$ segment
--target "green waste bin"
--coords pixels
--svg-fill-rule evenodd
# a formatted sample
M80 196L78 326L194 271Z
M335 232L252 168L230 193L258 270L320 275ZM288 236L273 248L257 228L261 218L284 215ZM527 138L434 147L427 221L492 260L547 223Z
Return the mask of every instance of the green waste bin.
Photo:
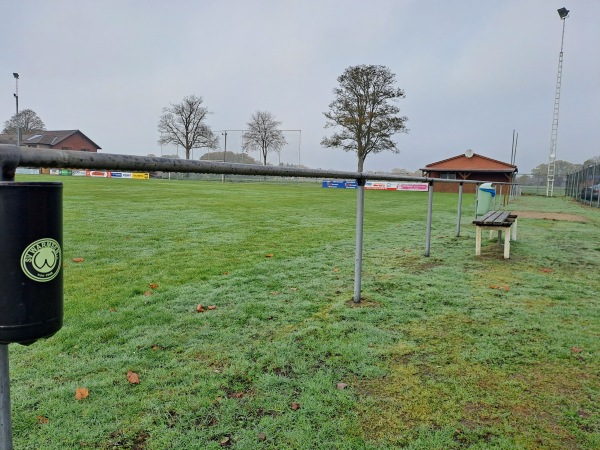
M492 187L492 183L484 183L478 187L477 215L484 215L492 209L492 200L496 194L495 188Z

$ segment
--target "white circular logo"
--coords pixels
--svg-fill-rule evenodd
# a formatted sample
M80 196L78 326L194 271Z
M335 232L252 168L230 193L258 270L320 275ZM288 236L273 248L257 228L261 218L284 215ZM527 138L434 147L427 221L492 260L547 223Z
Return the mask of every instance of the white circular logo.
M27 247L22 254L21 259L21 267L26 276L35 281L42 282L46 282L52 280L57 276L61 268L61 249L59 244L56 240L49 238L43 238L34 242Z

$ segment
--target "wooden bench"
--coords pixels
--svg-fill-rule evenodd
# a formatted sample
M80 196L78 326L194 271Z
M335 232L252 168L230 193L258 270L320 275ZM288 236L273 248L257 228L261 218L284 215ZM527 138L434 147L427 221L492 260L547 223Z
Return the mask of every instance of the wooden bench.
M502 236L502 232L505 231L504 246L504 258L507 259L510 257L510 240L517 240L517 215L513 215L510 211L490 211L482 217L473 221L476 226L476 254L478 257L481 253L481 237L483 228L490 230L490 238L491 240L493 231L498 231L498 242L500 246Z

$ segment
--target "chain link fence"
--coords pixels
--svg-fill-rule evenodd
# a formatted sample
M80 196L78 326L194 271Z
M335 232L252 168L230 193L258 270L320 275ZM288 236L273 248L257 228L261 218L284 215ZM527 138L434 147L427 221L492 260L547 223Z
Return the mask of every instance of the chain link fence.
M597 165L590 165L580 170L567 175L566 184L566 190L565 195L573 198L587 205L595 207L600 207L600 165L596 164Z
M521 187L521 195L532 195L547 196L547 173L531 173L529 174L522 174L517 177L517 182ZM553 195L556 196L564 196L566 192L567 175L556 175L554 180Z

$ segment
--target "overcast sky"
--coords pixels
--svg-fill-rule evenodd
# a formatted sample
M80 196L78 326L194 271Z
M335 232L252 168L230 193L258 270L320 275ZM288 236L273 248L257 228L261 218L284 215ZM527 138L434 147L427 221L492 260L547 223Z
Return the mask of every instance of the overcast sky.
M0 29L3 37L0 49L0 118L2 124L15 113L13 72L19 72L19 107L34 109L50 130L78 129L103 148L101 152L143 155L173 152L158 145L157 124L162 108L191 94L203 97L205 106L212 112L207 123L215 130L242 130L255 110L265 110L274 114L288 132L289 145L280 162L300 162L312 168L356 170L356 155L321 147L320 141L331 129L324 129L325 117L338 76L349 66L363 64L386 65L396 76L397 86L405 90L406 98L398 102L411 133L396 135L401 154L384 153L367 157L365 170L420 169L427 164L463 153L468 150L509 163L514 129L519 133L516 163L521 174L548 160L562 23L556 10L564 6L572 12L566 22L557 158L579 164L600 152L600 0L368 0L229 0L52 0L3 1L0 5ZM236 132L229 133L228 151L237 151ZM196 159L204 152L195 150Z

